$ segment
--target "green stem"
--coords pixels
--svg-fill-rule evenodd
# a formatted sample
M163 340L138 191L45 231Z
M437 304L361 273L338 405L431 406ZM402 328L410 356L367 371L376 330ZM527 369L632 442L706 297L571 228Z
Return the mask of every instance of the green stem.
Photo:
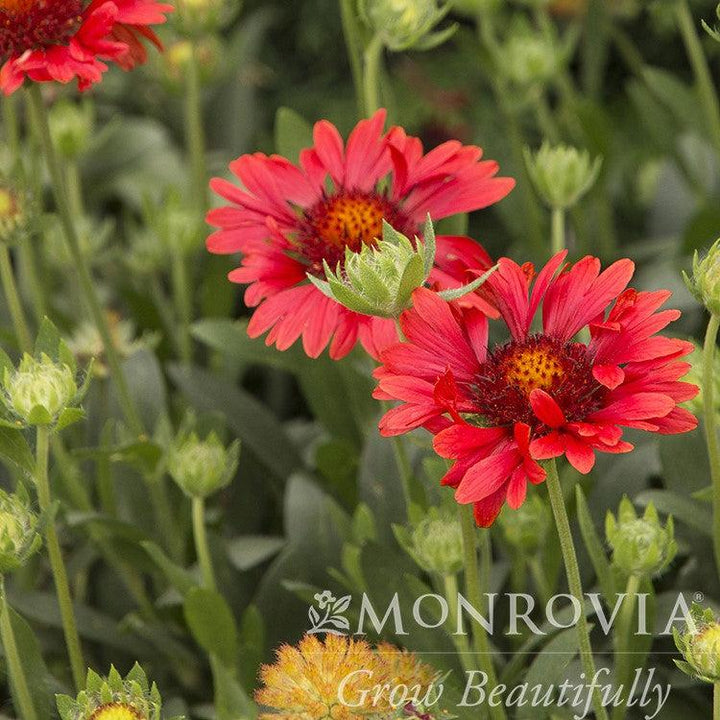
M98 297L88 265L82 249L68 201L63 170L53 144L49 128L47 114L38 83L31 83L29 92L29 96L37 121L59 215L64 234L68 243L76 270L79 284L89 306L94 321L103 342L106 358L117 389L120 403L127 422L133 432L139 435L143 433L143 425L131 395L129 389L104 311Z
M591 679L596 677L596 670L593 657L588 624L584 609L584 598L578 562L555 460L544 463L547 474L546 483L555 520L565 566L570 593L580 604L581 609L579 621L577 627L579 646L581 659L586 678ZM602 702L601 696L598 690L593 689L593 704L597 720L609 720L607 712Z
M17 96L13 94L3 98L3 121L7 145L10 150L12 162L15 163L19 160L20 138L19 127L17 113Z
M565 230L565 210L562 208L553 208L551 212L551 249L553 255L565 249L566 245Z
M393 436L392 441L393 453L400 476L406 509L409 511L412 500L412 494L411 487L413 474L411 465L405 444L401 436Z
M368 117L380 108L380 72L383 49L383 44L380 35L376 34L367 45L364 52L363 82L365 113Z
M637 597L640 587L641 578L637 575L632 575L628 578L625 596L618 621L615 643L615 686L623 688L622 704L614 707L612 715L613 720L622 720L627 712L627 703L631 697L625 695L624 690L628 685L631 673L630 662L630 648L633 635L633 621Z
M16 693L19 713L23 720L39 720L34 706L28 683L20 657L12 624L9 605L6 597L4 577L0 576L0 633L11 680Z
M153 510L159 533L168 552L175 561L179 560L182 551L178 541L180 539L176 529L167 488L166 478L162 475L158 477L153 477L148 480L148 486Z
M585 23L585 41L583 49L582 66L583 82L586 94L595 99L599 98L602 91L603 77L607 56L607 36L609 24L604 0L590 0Z
M466 596L472 606L479 612L483 606L483 592L487 592L487 585L483 586L478 568L477 547L477 537L478 529L475 524L472 506L459 506L465 561L465 572ZM491 692L499 685L493 662L492 652L487 634L484 628L478 622L473 629L473 648L480 668L487 676L487 691ZM503 705L489 708L491 720L506 720L506 714ZM489 572L489 566L485 567L487 563L483 562L483 569L485 573ZM489 538L482 538L486 540L489 544Z
M459 615L458 592L458 584L456 575L452 574L443 577L443 584L444 594L447 601L449 609L448 624L450 634L453 641L460 656L461 664L464 670L472 670L471 655L469 641L466 635L458 634L458 619Z
M713 82L711 72L698 35L693 17L687 0L678 0L676 8L680 30L693 71L696 81L701 104L705 117L708 131L716 149L720 154L720 106Z
M205 141L203 125L202 101L196 42L192 40L192 49L186 71L185 136L192 172L192 187L198 210L203 215L208 207L208 196L207 173L205 150Z
M713 698L713 720L720 720L720 683L714 683Z
M69 589L68 579L55 527L54 520L48 520L45 530L45 538L60 611L67 650L74 682L78 690L84 686L86 669L84 661ZM39 505L41 512L49 514L52 510L52 504L48 473L49 447L49 429L45 426L38 426L37 430L35 479Z
M5 243L0 242L0 276L15 332L19 346L23 352L30 352L32 348L32 341L23 309L13 271L9 249Z
M355 12L355 3L351 0L340 0L340 7L343 30L355 91L358 114L363 112L363 67L362 52L360 44L360 33Z
M704 424L713 491L713 503L714 531L713 536L716 564L720 575L720 447L718 441L714 391L714 364L718 331L720 327L720 315L711 314L706 331L703 354L703 396Z
M210 552L205 523L205 508L204 499L196 497L192 498L192 525L197 558L201 571L204 585L207 589L216 590L217 586Z
M545 572L540 563L539 557L535 555L527 559L528 566L532 577L543 604L545 606L552 596L552 592L550 588L546 577Z
M192 320L192 304L188 279L186 258L181 252L174 252L172 260L172 270L173 296L175 301L178 324L178 344L181 358L184 363L189 364L192 359L192 340L190 332L190 327Z

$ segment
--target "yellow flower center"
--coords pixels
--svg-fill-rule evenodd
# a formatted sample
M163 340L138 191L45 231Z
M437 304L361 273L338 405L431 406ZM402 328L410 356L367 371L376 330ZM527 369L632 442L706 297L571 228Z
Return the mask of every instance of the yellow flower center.
M549 347L540 345L532 347L520 347L505 359L504 368L505 379L508 383L521 389L527 397L534 389L550 390L563 379L565 373L563 364Z
M112 703L99 706L87 720L146 720L148 719L134 707L126 703Z

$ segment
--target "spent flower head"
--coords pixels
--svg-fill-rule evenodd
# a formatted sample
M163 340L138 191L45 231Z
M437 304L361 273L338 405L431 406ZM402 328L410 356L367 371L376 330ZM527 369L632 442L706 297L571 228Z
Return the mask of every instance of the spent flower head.
M519 508L515 512L506 507L498 519L505 539L510 546L524 554L532 555L538 552L545 544L548 532L552 524L551 511L546 502L538 495L533 495Z
M32 511L26 493L20 488L16 494L9 494L0 488L0 575L8 573L25 565L30 556L36 552L42 544L40 532L40 518Z
M538 194L545 203L553 209L565 209L573 206L592 188L598 177L602 163L602 157L592 159L588 151L581 151L574 147L562 144L554 146L545 140L539 150L533 152L526 148L525 153L526 164L531 179Z
M399 543L423 571L443 576L456 575L463 567L463 549L462 530L456 514L444 509L431 507L423 518L409 528L395 525L394 530Z
M101 677L92 670L88 671L85 688L75 698L65 695L56 695L57 707L61 720L161 720L161 697L154 682L151 686L143 669L136 663L124 679L112 665L107 677Z
M412 48L418 50L430 49L439 45L449 38L457 28L456 24L444 29L433 32L433 28L446 16L451 7L450 4L439 5L436 0L360 0L359 6L361 15L367 24L387 48L393 51L402 51Z
M690 616L687 620L687 625L683 632L673 627L673 633L676 645L684 659L673 661L681 670L692 677L711 683L720 682L720 624L711 609L705 609L693 602L690 611Z
M323 293L356 313L383 318L398 318L402 312L412 306L412 293L418 288L424 286L433 268L436 252L435 235L431 220L428 216L424 228L423 240L415 239L414 243L383 220L383 237L372 244L363 244L358 252L346 247L344 261L338 263L333 271L324 259L323 264L326 280L322 280L309 272L306 277ZM442 291L438 294L446 300L456 299L478 288L489 276L493 268L472 282L456 289Z
M189 496L195 498L204 498L225 487L233 480L237 469L240 449L240 442L236 439L227 449L215 433L211 432L204 440L199 439L194 431L188 434L182 433L170 451L168 466L169 473L182 490Z
M651 502L642 517L638 517L630 500L625 496L620 503L617 519L609 510L606 517L606 538L613 552L612 557L613 564L628 575L647 576L657 575L666 569L677 553L677 546L675 541L673 520L670 515L664 527L654 506Z
M693 267L691 276L683 272L686 285L695 298L706 307L709 312L714 315L720 315L720 238L711 247L702 260L696 250L693 260Z

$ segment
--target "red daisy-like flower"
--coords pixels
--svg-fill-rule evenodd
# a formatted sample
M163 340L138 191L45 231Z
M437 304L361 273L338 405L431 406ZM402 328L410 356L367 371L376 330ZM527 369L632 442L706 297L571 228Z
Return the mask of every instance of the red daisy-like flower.
M258 153L240 157L229 166L244 188L217 177L210 182L214 191L232 204L209 211L208 222L219 229L207 239L208 250L221 254L242 253L242 265L229 274L230 281L246 284L245 303L256 308L247 329L252 338L269 331L266 342L284 351L301 336L305 353L315 358L330 344L330 356L335 359L345 356L359 340L372 356L397 339L392 321L355 314L321 293L307 278L308 273L324 278L323 260L333 268L343 263L346 247L355 251L381 237L383 220L410 238L417 234L428 213L435 220L489 206L504 197L515 186L512 179L495 177L499 167L495 161L481 161L482 149L450 140L424 155L421 141L395 126L384 134L385 110L379 110L372 118L360 121L344 144L336 127L324 120L314 126L314 146L301 152L299 167L283 157ZM429 280L443 287L456 287L491 266L490 258L480 245L466 237L437 237L436 268ZM478 295L472 302L482 303Z
M154 0L93 0L89 3L79 0L3 0L0 9L0 87L7 96L18 89L26 77L35 82L56 82L67 83L77 78L79 89L84 90L99 81L108 67L103 61L112 61L127 70L146 60L146 52L141 40L145 38L160 48L160 42L149 26L165 22L165 14L173 10L172 5L159 3Z
M417 289L413 306L399 320L408 342L393 345L382 354L375 398L403 401L384 416L379 426L383 435L401 434L423 425L435 434L434 447L438 455L456 461L442 482L455 488L458 503L474 503L477 524L489 527L506 501L514 510L524 502L528 481L538 485L546 476L538 461L563 456L579 471L587 474L595 463L595 452L625 453L633 447L622 439L621 426L662 433L681 433L696 427L696 417L677 405L694 397L698 387L680 381L691 366L677 359L693 351L692 343L655 334L681 315L677 310L658 310L670 296L670 291L641 292L627 287L635 268L631 260L620 260L601 273L599 259L588 256L557 274L566 257L560 252L536 276L531 265L520 266L504 257L483 288L509 329L510 339L488 351L488 319L482 312L449 304L428 289ZM540 331L530 329L542 303ZM578 341L578 332L590 333L588 343Z

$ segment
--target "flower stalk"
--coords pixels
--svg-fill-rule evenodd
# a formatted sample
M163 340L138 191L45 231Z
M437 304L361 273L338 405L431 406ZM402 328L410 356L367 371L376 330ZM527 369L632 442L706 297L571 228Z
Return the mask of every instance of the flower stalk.
M92 316L102 340L109 367L117 388L119 400L127 422L133 432L139 434L143 433L143 425L130 392L111 333L105 313L99 300L87 262L81 247L75 224L68 200L64 174L50 134L47 114L38 84L31 84L29 91L29 98L39 125L42 144L51 180L61 224L76 268L81 289L90 309Z
M217 585L210 552L205 523L205 502L203 498L195 496L192 500L192 524L196 553L202 576L204 586L208 589L213 590L217 590Z
M551 250L552 256L565 249L566 245L565 234L565 209L560 207L552 208L551 221L552 230L551 237Z
M86 670L70 593L68 579L54 522L49 519L45 529L45 538L59 606L67 651L74 683L78 689L83 687ZM39 505L41 512L50 516L52 512L52 502L48 474L50 429L46 426L38 425L36 437L36 466L35 479Z
M0 575L0 634L9 672L17 697L18 709L24 720L38 720L38 716L34 706L28 683L20 657L10 615L10 607L7 601L4 576Z
M477 529L474 521L472 505L468 507L460 506L459 508L462 531L465 560L465 572L466 592L468 599L473 606L479 610L482 606L483 593L487 591L487 587L483 586L478 566L477 543ZM473 648L480 668L488 677L488 687L495 688L498 683L493 661L493 656L488 637L484 628L477 623L472 632ZM503 705L498 705L489 709L492 720L506 720L506 714Z
M716 564L720 575L720 447L718 443L716 414L714 407L714 361L716 350L718 331L720 327L720 315L712 313L710 317L706 330L703 355L703 408L704 424L713 491L713 515L714 529L713 538Z
M546 482L560 542L570 593L580 604L580 608L584 607L584 597L576 552L555 460L545 462L545 468L547 473ZM593 678L597 674L593 657L588 624L584 609L580 614L577 630L582 666L587 678ZM609 720L607 713L598 690L593 688L593 705L597 720Z
M629 649L632 636L633 619L641 580L641 575L631 574L628 579L619 620L616 638L615 659L616 682L618 687L626 688L631 669L629 663L631 655ZM629 697L623 692L622 703L613 709L613 720L622 720L627 714Z
M375 34L366 47L363 54L363 90L365 113L368 117L378 110L380 106L380 77L383 51L384 47L381 36L378 32Z
M8 306L20 349L24 352L29 351L32 346L32 342L26 318L23 310L21 301L12 267L9 249L5 243L0 242L0 277Z

